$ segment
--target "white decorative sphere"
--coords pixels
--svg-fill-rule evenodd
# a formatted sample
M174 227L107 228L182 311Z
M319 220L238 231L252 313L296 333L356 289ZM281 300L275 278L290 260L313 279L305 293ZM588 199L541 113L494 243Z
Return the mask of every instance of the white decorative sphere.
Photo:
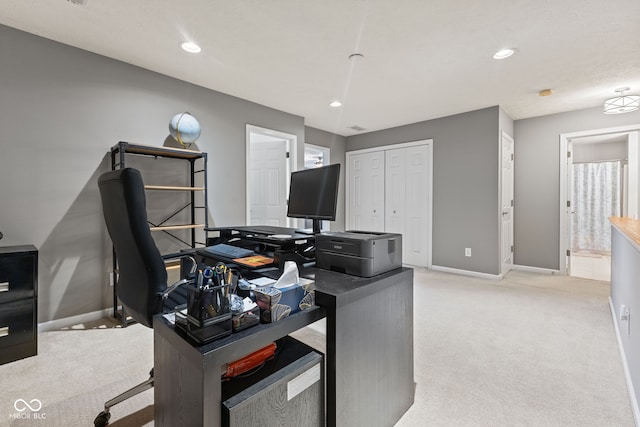
M174 115L169 122L169 128L171 136L182 145L194 143L200 136L201 132L200 125L194 116L187 112Z

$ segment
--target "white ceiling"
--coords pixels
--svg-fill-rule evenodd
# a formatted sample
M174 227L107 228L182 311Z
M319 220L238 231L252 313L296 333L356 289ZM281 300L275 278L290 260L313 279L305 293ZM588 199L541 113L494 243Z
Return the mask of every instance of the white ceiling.
M630 86L631 92L640 95L640 0L627 0L261 0L1 0L0 23L270 107L304 117L307 125L346 136L499 105L515 119L599 106L621 86ZM201 44L202 54L183 53L178 44L187 39ZM500 62L492 58L493 53L504 47L517 47L517 54ZM538 91L551 88L555 93L548 97L538 97ZM344 102L339 109L328 107L335 98ZM364 59L348 60L351 53L362 53ZM359 133L349 128L354 125L367 129Z

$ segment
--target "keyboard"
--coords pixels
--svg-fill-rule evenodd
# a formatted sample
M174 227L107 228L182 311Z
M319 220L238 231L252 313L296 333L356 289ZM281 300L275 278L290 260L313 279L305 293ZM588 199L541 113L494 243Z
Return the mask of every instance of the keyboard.
M238 258L242 258L254 255L255 254L252 250L226 244L218 244L204 248L205 251L210 253L213 255L225 258L233 259Z

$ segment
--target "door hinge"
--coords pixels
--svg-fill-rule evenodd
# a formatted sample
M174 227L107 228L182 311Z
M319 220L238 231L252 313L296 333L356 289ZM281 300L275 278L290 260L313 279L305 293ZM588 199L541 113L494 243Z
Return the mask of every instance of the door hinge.
M566 207L570 208L568 207L571 207L571 201L567 201L566 206Z
M511 253L515 252L514 251L514 247L515 246L511 245L510 248Z
M286 156L284 157L289 158L290 158L290 153L288 152L286 152Z
M566 256L570 256L570 252L572 252L570 250L566 250Z
M513 207L514 207L514 200L511 200L510 202L510 206Z
M511 153L511 157L510 155L511 158L511 161L514 161L514 153Z
M570 158L571 157L571 153L569 150L567 153L567 158Z

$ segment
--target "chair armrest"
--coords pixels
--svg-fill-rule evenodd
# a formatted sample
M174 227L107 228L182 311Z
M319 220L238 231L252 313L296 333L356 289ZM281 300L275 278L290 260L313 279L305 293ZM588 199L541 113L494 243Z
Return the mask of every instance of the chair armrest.
M161 294L161 298L164 300L168 299L169 294L175 290L179 287L190 282L192 283L195 281L192 279L181 279L181 280L175 283L170 286Z
M186 277L190 277L194 275L197 268L197 262L193 254L195 254L195 250L190 250L176 253L172 253L161 256L164 261L175 259L183 259L188 258L191 262L191 268Z

